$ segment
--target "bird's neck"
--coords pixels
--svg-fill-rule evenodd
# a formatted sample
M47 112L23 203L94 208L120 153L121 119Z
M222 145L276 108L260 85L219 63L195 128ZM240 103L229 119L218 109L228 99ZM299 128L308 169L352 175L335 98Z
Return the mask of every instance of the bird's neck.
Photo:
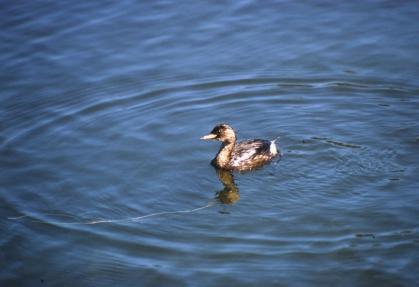
M216 156L212 161L214 165L220 168L228 168L234 148L235 144L235 138L234 140L225 142L223 142Z

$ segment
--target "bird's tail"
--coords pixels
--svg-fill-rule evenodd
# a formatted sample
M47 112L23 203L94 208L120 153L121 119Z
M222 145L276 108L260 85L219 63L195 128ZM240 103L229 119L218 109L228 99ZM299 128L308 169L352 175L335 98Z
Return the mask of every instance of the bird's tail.
M277 147L275 143L280 137L281 136L278 136L272 140L271 141L270 147L270 151L273 155L277 155L277 154L281 155L280 151L277 148Z

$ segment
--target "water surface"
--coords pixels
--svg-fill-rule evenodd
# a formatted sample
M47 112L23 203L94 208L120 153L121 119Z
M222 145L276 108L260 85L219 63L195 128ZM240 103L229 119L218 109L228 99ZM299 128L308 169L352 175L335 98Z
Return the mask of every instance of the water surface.
M70 1L3 2L0 20L0 85L0 202L0 282L2 286L394 286L414 286L419 280L419 192L419 82L419 27L419 6L414 2L395 3L382 1L340 4L329 1L312 3L237 1L207 3L158 1L139 3L133 1L86 3ZM284 156L263 169L243 174L218 174L209 164L219 145L198 140L218 122L227 122L235 128L240 139L281 137L278 144Z

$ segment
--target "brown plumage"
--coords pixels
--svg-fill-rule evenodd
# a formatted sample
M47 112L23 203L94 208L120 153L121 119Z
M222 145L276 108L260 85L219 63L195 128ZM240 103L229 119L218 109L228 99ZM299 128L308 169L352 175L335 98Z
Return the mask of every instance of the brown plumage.
M215 167L228 170L246 171L257 168L271 161L276 156L279 154L275 144L275 140L272 141L257 139L242 141L236 144L236 136L234 131L228 124L217 124L209 134L201 138L204 140L218 140L222 142L222 144L216 156L211 162Z

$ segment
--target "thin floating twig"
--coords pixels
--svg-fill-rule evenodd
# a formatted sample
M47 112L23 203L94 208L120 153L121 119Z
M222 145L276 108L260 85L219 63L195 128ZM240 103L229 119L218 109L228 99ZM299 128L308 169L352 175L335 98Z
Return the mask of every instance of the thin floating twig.
M215 202L210 200L206 205L199 207L191 209L180 210L176 211L167 211L159 212L148 214L141 216L125 218L117 219L96 219L85 221L80 220L72 222L58 221L31 220L31 222L48 224L65 225L91 225L103 223L111 223L133 221L139 221L143 219L158 216L172 214L179 214L190 213L205 209L211 207ZM30 215L21 215L23 216L8 217L9 220L20 220L29 217L33 217ZM75 216L59 214L50 214L45 215L63 216L70 217L77 219L77 217Z
M354 144L345 143L337 141L331 140L326 140L327 143L330 143L338 146L352 148L361 148L361 146Z
M330 139L326 137L320 137L314 136L310 138L313 140L315 140L324 141L331 144L342 147L355 148L361 148L361 146L359 145L342 142ZM304 141L303 143L305 143Z

